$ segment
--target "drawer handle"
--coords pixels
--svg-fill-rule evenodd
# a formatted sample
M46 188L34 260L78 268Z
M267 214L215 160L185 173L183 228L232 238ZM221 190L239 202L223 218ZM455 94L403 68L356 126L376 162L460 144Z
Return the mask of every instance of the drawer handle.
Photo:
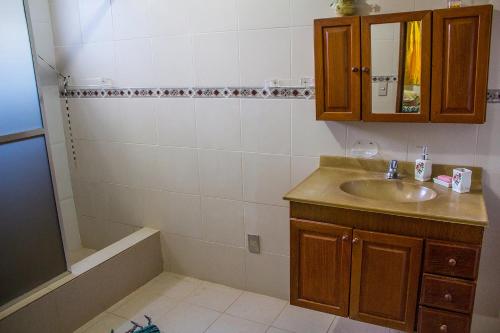
M362 72L367 73L370 71L368 67L362 67L361 71L362 69Z
M448 330L448 326L444 324L440 326L439 329L441 332L447 332Z
M446 293L444 296L444 299L449 302L451 302L453 298L451 294L450 293Z
M448 262L449 266L453 267L456 266L457 262L456 259L452 258L450 258Z
M355 237L352 241L353 244L355 244L359 243L359 238L357 237Z
M349 235L345 234L342 236L342 240L345 241L349 240Z
M359 72L359 68L357 67L352 67L351 71L352 69L352 72L356 73Z

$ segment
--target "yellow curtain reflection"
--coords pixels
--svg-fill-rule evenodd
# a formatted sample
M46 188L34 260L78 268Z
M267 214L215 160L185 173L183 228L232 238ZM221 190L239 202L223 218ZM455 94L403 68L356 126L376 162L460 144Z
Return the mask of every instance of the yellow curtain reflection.
M405 74L405 85L420 85L421 81L421 37L421 21L414 21L412 22L408 22L407 26L406 49Z

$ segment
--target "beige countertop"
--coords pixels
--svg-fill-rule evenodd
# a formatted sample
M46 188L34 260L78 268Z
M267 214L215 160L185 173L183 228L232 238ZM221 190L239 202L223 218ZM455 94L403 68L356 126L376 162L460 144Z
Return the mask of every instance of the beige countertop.
M302 182L285 195L283 199L295 202L304 203L396 215L472 225L484 227L488 225L488 218L483 196L481 180L482 168L466 167L473 171L473 178L471 192L463 194L456 193L450 189L437 185L432 182L421 182L414 180L413 173L414 163L400 162L399 169L402 179L393 181L422 185L433 190L437 193L437 197L430 201L406 203L382 201L364 198L352 195L341 190L340 185L349 181L379 179L384 179L388 162L380 160L369 160L341 157L321 157L320 167ZM451 175L455 166L441 165L433 165L433 176L444 174Z

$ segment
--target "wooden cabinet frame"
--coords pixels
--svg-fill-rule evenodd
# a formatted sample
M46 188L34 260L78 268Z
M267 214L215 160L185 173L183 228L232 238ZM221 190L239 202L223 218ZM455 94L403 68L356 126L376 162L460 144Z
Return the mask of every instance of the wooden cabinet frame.
M397 235L359 230L343 226L306 220L291 219L290 249L291 273L290 277L291 295L291 304L337 315L401 330L412 331L415 323L423 243L423 239ZM387 262L375 262L372 254L378 251ZM382 276L391 277L394 283L384 280ZM377 295L386 291L392 295ZM369 286L366 290L362 285Z
M450 9L435 10L433 16L432 100L431 121L442 123L484 123L486 116L486 105L490 48L491 25L493 6L489 5ZM461 50L448 50L448 46L453 48L461 46Z
M474 296L467 297L466 289L455 287L475 285L481 245L483 240L484 227L368 212L291 201L290 206L291 228L290 258L291 262L291 304L307 308L336 314L353 319L409 332L414 332L419 293L421 298L418 323L419 333L440 332L441 325L447 325L449 332L469 333L471 313L463 313L473 309ZM328 304L323 304L321 294L326 289L313 286L326 285L333 265L328 266L318 257L337 258L336 252L316 250L332 248L344 231L351 232L351 246L350 255L344 256L352 262L342 268L351 276L347 281L347 299L349 310L342 312L327 311L337 309ZM302 275L306 278L303 283L310 286L308 294L320 302L304 302L304 298L299 297L297 278L301 268L298 258L300 244L298 235L302 232L311 234L307 259L311 257L311 265L305 270L314 273ZM426 276L438 277L444 284L440 284L425 295L425 287L421 287ZM431 297L437 293L432 290L443 290L443 285L452 297L445 300L455 300L453 309L441 305L440 297L447 297L445 293L439 292L437 301ZM360 281L367 281L372 285L362 290ZM331 242L325 246L321 245L322 241ZM426 246L425 255L423 249L424 242Z
M404 122L461 123L484 123L486 118L488 76L493 5L484 5L458 8L365 16L318 19L314 21L316 98L316 119L331 121ZM409 21L422 21L422 71L420 112L418 114L397 112L388 114L372 114L371 39L371 24L407 22ZM400 106L402 97L400 93L396 101ZM399 78L400 82L404 73Z
M316 222L291 219L290 247L291 273L290 277L291 295L290 300L291 304L346 317L349 310L349 299L351 260L351 247L352 228ZM302 266L307 262L307 267Z
M416 310L418 299L418 291L420 275L423 243L423 239L397 235L358 230L354 230L353 238L354 242L352 257L350 308L350 318L357 320L405 331L412 332L415 324Z
M419 11L417 12L388 14L369 16L365 16L361 18L362 44L362 66L365 70L362 71L362 118L364 121L377 122L429 122L431 91L431 41L432 19L432 11ZM372 113L372 103L371 44L371 25L375 24L396 23L403 23L411 21L422 21L422 66L421 93L420 97L421 103L419 114L401 113L376 114ZM404 73L399 73L398 84L403 76L404 79Z
M317 120L361 120L361 107L360 54L360 17L343 17L330 19L319 19L314 21L315 59L316 109Z

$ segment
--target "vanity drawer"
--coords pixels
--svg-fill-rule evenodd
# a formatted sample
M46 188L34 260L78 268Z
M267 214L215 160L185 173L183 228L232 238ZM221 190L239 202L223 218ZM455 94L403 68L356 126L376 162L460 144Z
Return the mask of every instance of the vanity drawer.
M474 280L477 278L480 253L480 247L478 246L438 241L427 241L425 253L424 271L428 273L457 277Z
M418 332L421 333L466 333L470 332L470 327L471 323L470 316L466 315L422 307L419 308Z
M473 308L475 292L475 283L467 281L443 277L424 274L423 278L420 303L428 306L465 313L471 313Z

